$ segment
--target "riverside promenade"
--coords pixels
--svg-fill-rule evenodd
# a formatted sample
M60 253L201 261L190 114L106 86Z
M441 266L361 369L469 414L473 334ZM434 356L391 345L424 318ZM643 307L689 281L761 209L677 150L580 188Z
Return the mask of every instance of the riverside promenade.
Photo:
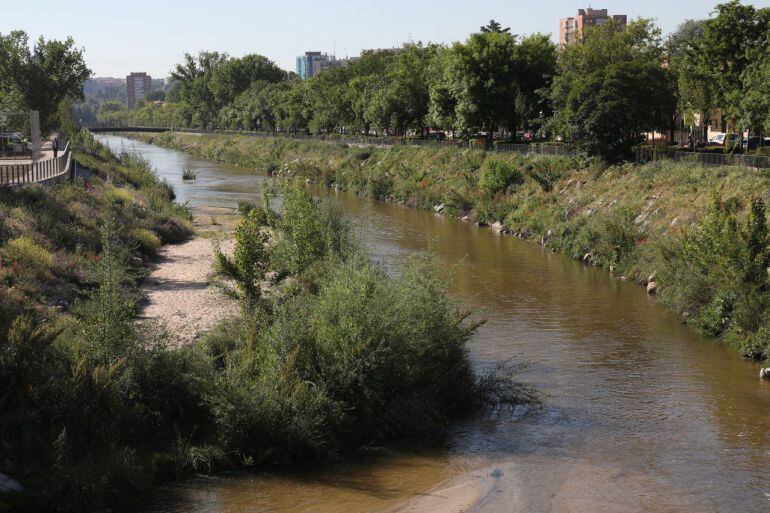
M0 159L0 186L15 186L32 183L44 182L68 174L72 166L71 153L68 142L61 142L57 156L55 158L52 146L53 136L42 144L40 157L35 159L27 158Z

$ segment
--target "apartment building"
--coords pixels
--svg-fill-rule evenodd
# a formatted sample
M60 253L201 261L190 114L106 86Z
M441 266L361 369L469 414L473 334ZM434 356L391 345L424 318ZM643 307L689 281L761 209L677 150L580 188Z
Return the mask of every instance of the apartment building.
M333 55L324 54L320 52L307 52L302 56L296 57L296 73L300 78L305 79L315 76L330 69L341 67L345 67L358 58L352 58L338 59Z
M139 102L144 99L146 94L152 90L152 78L144 72L133 72L126 77L126 97L128 109L130 110L134 109Z
M627 15L609 15L607 9L594 9L590 7L586 9L579 9L577 17L562 18L560 21L559 34L559 44L560 48L572 43L580 41L585 30L590 27L599 26L611 21L620 26L625 26L627 23Z

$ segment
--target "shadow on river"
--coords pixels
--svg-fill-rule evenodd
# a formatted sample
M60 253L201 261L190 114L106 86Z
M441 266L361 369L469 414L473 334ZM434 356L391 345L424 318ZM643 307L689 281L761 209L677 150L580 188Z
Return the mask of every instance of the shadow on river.
M395 270L413 252L431 249L442 267L453 267L453 294L489 319L472 341L470 353L479 367L514 360L528 363L518 378L538 389L545 406L528 416L505 412L455 426L444 448L412 451L392 450L359 461L287 473L193 480L169 491L168 497L147 512L380 512L472 471L483 472L490 489L475 507L480 512L581 511L658 511L755 512L770 510L770 385L758 381L758 365L740 358L734 350L697 335L634 285L611 279L606 273L544 250L538 245L430 213L318 189L347 215L374 259ZM111 136L98 137L114 147L134 147L152 162L160 176L173 184L179 200L200 211L208 207L233 209L242 198L254 201L264 176L229 166L196 160L185 154ZM196 182L182 183L181 170L186 166L198 173Z

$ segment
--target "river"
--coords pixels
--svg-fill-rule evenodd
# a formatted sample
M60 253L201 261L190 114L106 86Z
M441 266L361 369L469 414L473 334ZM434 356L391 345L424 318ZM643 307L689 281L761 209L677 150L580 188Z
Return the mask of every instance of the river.
M481 311L487 322L474 337L470 350L479 367L510 361L526 363L517 378L537 389L544 406L527 414L506 411L455 426L448 441L440 447L374 451L373 455L322 468L279 469L227 478L201 478L167 490L166 497L147 511L154 513L316 512L375 513L425 493L438 493L441 484L473 473L489 485L474 512L618 511L757 512L770 510L770 384L758 380L758 364L741 359L734 350L695 334L641 289L536 245L465 223L396 205L362 199L349 194L318 191L345 212L374 259L394 269L413 252L431 249L442 267L453 268L453 293L463 302ZM98 136L114 148L133 147L151 161L160 175L174 185L178 199L200 212L212 208L232 210L242 198L254 201L265 177L243 169L197 160L186 154L112 136ZM181 182L181 170L187 166L198 174L195 182Z

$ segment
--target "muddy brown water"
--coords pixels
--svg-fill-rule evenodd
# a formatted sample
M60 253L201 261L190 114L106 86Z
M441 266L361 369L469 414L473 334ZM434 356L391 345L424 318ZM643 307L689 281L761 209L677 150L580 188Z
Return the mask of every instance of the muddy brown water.
M154 513L201 512L381 512L473 470L487 470L491 489L474 508L481 512L580 511L664 511L751 512L770 511L770 385L757 379L759 365L740 358L733 350L696 334L637 287L527 242L466 223L399 206L365 200L349 194L319 191L346 214L375 259L394 269L415 251L432 249L442 267L453 267L454 293L463 302L481 310L488 320L471 342L472 358L480 368L508 361L527 362L518 379L536 387L545 405L533 412L505 411L455 426L448 441L439 448L387 449L323 468L265 471L253 475L193 480L164 492L164 497L148 510ZM263 175L229 166L197 160L183 153L107 135L99 137L114 148L131 147L142 153L175 188L179 200L198 210L215 207L230 212L240 199L256 200ZM198 174L195 182L181 182L181 169L190 167Z

